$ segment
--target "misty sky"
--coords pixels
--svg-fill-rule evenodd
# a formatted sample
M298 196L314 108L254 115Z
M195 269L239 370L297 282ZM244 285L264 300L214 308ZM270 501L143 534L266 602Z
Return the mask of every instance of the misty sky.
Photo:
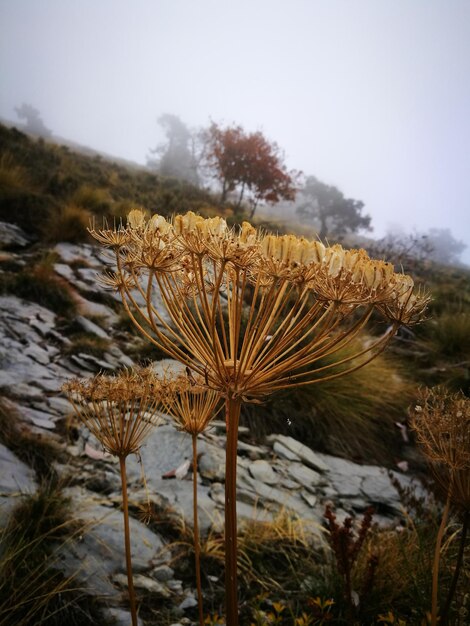
M26 101L40 110L45 124L58 135L144 164L149 150L163 138L155 120L164 112L176 113L190 126L206 126L210 120L229 124L237 122L250 131L261 130L285 150L288 166L338 186L347 196L365 201L377 237L389 226L399 224L408 229L448 228L469 246L462 258L470 264L470 1L464 0L69 0L0 0L0 116L16 121L14 107Z

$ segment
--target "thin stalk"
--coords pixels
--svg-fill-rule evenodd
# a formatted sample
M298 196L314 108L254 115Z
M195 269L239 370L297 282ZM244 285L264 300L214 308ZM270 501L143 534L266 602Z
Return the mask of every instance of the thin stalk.
M226 455L225 498L225 579L226 601L226 626L238 626L238 597L237 574L237 527L236 494L237 451L238 431L238 426L241 404L241 399L228 396L226 400L226 418L227 432Z
M131 554L129 518L128 507L127 481L126 472L126 457L119 457L120 466L122 489L123 510L124 520L125 547L126 557L126 564L128 584L129 599L132 619L132 626L138 626L136 607L135 594L133 582Z
M192 437L193 465L193 518L194 540L195 562L196 580L198 603L199 620L200 626L204 625L203 606L200 561L200 542L199 535L198 512L198 507L197 476L197 434L193 432Z
M442 614L442 624L445 626L448 624L448 616L450 608L455 592L463 560L466 539L470 521L470 511L466 510L464 516L459 548L455 567L452 580L444 608Z
M432 574L432 603L431 622L431 626L437 626L438 620L438 580L440 556L442 541L448 517L450 505L451 493L451 485L449 488L446 502L436 540L435 550Z

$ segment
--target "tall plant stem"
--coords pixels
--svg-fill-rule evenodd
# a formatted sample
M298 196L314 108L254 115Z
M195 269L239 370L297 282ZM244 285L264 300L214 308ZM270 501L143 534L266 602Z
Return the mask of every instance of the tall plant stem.
M132 626L138 626L137 617L135 595L132 572L129 519L128 506L127 481L126 472L126 457L119 457L120 465L123 508L126 562L129 598L132 621Z
M431 622L431 626L437 626L438 620L438 581L439 571L440 555L443 537L449 513L451 493L451 486L449 489L446 502L436 540L435 550L432 574L432 603Z
M226 601L226 626L238 626L238 596L237 573L237 526L236 493L237 453L238 431L241 403L241 399L228 396L226 400L226 428L227 432L226 455L225 496L225 579Z
M460 544L452 580L444 608L442 614L442 622L443 626L448 625L448 616L450 608L456 589L464 554L466 539L470 521L470 511L466 510L464 515L463 524L461 532Z
M196 581L198 602L199 620L200 626L204 624L201 578L200 559L200 540L199 535L198 512L197 485L197 434L193 433L192 438L193 464L193 517L194 539L195 563Z

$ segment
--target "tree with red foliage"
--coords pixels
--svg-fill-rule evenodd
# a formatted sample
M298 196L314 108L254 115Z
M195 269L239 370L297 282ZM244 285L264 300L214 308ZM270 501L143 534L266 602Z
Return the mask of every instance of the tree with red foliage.
M280 148L276 143L270 143L261 132L246 134L241 126L222 128L213 122L207 133L207 158L210 165L215 170L215 175L222 185L221 201L226 202L228 193L238 190L239 195L235 207L235 212L240 212L242 201L247 193L251 206L250 218L252 218L260 201L274 203L283 200L294 200L296 191L295 183L298 173L294 171L287 171Z

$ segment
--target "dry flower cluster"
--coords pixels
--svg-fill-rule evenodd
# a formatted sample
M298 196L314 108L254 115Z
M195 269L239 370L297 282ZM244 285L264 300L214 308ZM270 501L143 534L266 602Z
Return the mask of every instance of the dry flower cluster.
M132 571L126 471L125 463L128 455L138 453L146 437L158 421L157 411L163 410L172 417L177 428L192 435L193 451L193 506L194 540L198 599L199 621L203 625L203 611L200 566L200 548L197 505L197 436L205 430L218 411L216 406L220 404L220 395L183 375L172 375L165 372L161 377L150 367L131 370L124 370L115 376L98 375L88 380L73 379L63 386L63 390L71 401L78 417L101 444L106 451L119 458L121 470L126 557L129 594L133 626L137 625L137 616Z
M449 393L442 388L422 389L412 416L412 423L424 452L431 464L431 469L436 480L446 493L450 490L450 497L453 504L465 510L470 510L470 400L462 393Z
M447 624L450 606L455 592L464 554L466 538L470 522L470 399L461 392L451 393L443 388L421 390L418 402L411 414L412 425L417 435L418 440L429 462L431 471L436 482L446 495L447 500L437 538L433 571L432 612L431 622L433 626L438 623ZM460 542L453 578L447 595L447 599L439 617L438 612L438 573L441 547L450 507L452 504L462 519Z
M149 432L158 420L157 412L160 405L159 396L155 393L159 380L149 368L138 370L124 370L117 376L98 375L88 380L71 380L62 387L69 398L77 414L90 431L102 445L105 451L120 459L138 451Z
M185 365L191 379L197 379L224 398L227 430L225 492L226 609L228 626L238 624L237 568L236 465L239 415L242 402L257 401L277 390L336 378L363 366L381 352L401 324L414 324L422 319L428 300L426 294L415 293L413 281L409 276L395 272L389 263L370 259L364 250L346 250L338 245L331 246L290 235L263 234L245 221L239 228L229 228L223 217L203 218L191 212L176 216L169 221L157 214L148 219L143 210L130 211L126 225L89 231L99 242L114 252L117 271L101 277L103 285L119 292L131 320L148 340ZM331 358L341 350L355 341L375 311L389 322L383 335L360 347L348 357ZM320 363L327 356L327 364Z
M246 221L239 229L229 229L224 219L218 217L205 219L190 212L171 221L157 215L147 220L143 211L135 210L129 214L127 226L91 231L96 240L115 251L117 271L102 278L104 284L119 291L133 320L148 339L185 364L205 379L208 385L225 395L250 399L289 386L309 383L325 376L335 364L311 369L319 359L339 350L357 336L375 309L392 322L386 334L359 355L366 359L382 348L400 324L413 324L421 319L428 300L425 294L415 293L412 279L406 275L394 272L391 264L370 259L364 250L346 250L338 245L327 247L320 242L288 235L278 236L260 234ZM154 292L159 293L173 324L169 326L164 315L155 306Z

